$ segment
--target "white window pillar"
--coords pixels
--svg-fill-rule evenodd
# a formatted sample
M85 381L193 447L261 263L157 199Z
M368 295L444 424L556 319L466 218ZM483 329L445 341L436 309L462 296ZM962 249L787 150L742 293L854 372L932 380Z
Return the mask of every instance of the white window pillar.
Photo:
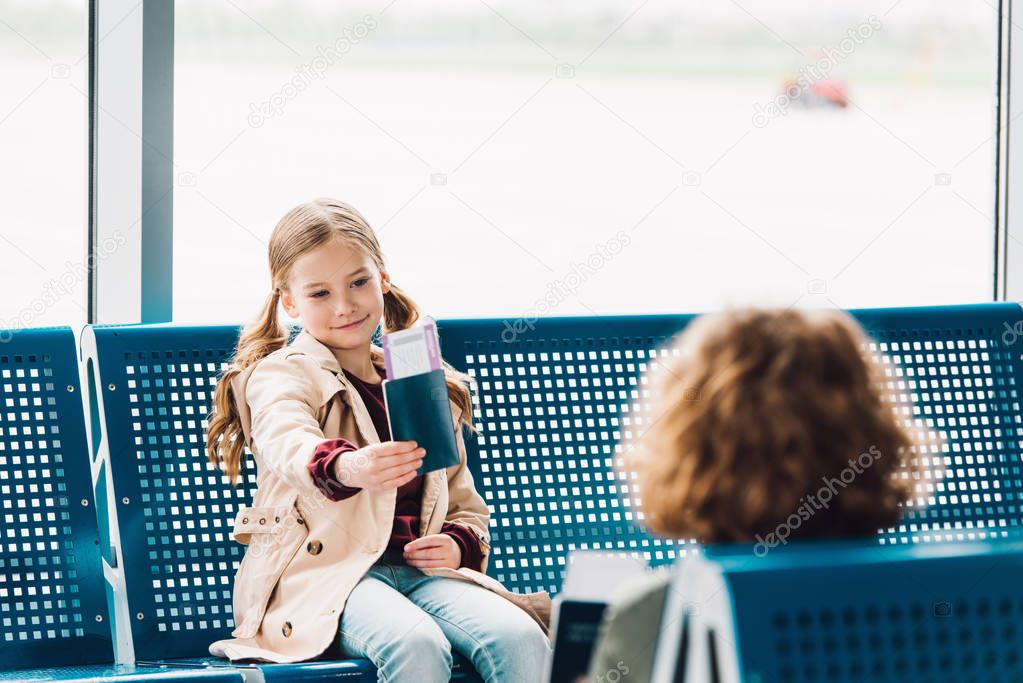
M90 0L89 51L89 234L87 244L87 262L90 270L88 300L88 323L166 322L172 320L173 190L173 127L174 1L168 0Z

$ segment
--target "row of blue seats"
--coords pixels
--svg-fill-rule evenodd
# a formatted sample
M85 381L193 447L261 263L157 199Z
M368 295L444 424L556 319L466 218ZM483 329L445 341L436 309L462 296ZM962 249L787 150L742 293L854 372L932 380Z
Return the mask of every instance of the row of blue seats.
M0 401L0 491L3 495L4 541L0 551L0 615L5 643L0 652L0 678L50 676L77 679L109 675L264 680L334 678L375 679L368 661L331 659L297 664L232 664L207 657L207 646L232 630L231 583L243 549L229 537L235 513L251 499L256 476L250 459L241 486L234 490L205 460L204 421L215 382L234 349L239 327L164 325L87 326L78 355L70 329L24 330L0 336ZM444 358L477 379L475 418L482 432L466 442L476 486L492 508L492 555L487 572L514 590L559 592L567 551L578 548L624 551L660 566L692 553L686 541L651 537L632 508L629 482L614 468L626 404L636 397L636 379L646 363L692 316L624 316L597 318L549 318L510 328L504 319L439 321ZM988 555L1006 555L1023 523L1019 386L1023 365L1012 331L1022 316L1015 303L966 306L852 311L875 340L874 348L891 356L890 390L911 394L922 417L944 433L944 478L920 482L920 499L897 528L881 530L869 556L854 549L810 553L799 566L816 567L816 591L760 590L774 582L804 582L794 565L783 570L707 552L692 561L710 563L712 573L742 575L742 581L720 580L733 619L713 626L723 644L713 659L743 673L759 648L771 646L788 677L761 680L849 680L801 660L830 651L828 630L800 628L795 646L782 650L776 625L750 627L762 613L788 614L787 599L809 599L794 620L814 622L813 600L848 585L841 581L881 557L894 565L921 560L944 580L945 602L972 604L948 572L984 566ZM888 607L926 602L908 572L891 578ZM465 659L459 659L454 679L476 679ZM928 641L913 651L938 657L940 641ZM872 599L871 586L863 583L848 599ZM664 629L662 654L681 650ZM985 578L999 587L1004 565ZM45 665L65 669L33 674L28 669ZM921 557L918 543L940 542ZM676 593L693 595L684 580Z
M1023 572L1023 540L1001 539L957 543L925 543L887 547L864 542L792 543L758 558L749 545L711 547L682 560L674 569L657 645L652 680L692 683L846 683L863 682L966 683L1023 682L1023 594L1018 585Z

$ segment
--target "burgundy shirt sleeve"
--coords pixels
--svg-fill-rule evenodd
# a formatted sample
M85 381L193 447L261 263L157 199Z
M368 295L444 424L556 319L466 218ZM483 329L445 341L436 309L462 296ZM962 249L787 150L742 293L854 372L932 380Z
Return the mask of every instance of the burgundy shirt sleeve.
M461 525L446 522L442 525L441 532L452 537L461 550L461 560L460 567L467 567L476 571L482 571L482 551L478 538L470 531Z
M334 502L344 500L360 492L362 488L345 486L334 475L334 462L345 453L357 450L358 446L345 439L339 438L322 441L316 448L307 466L315 484L326 497Z

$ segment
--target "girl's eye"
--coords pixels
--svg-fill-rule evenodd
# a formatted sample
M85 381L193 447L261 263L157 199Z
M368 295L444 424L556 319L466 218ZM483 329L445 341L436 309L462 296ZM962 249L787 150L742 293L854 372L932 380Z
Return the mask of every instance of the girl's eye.
M326 295L328 291L324 290L319 290L311 295L312 297L317 298L322 298L321 294L322 295Z
M354 287L359 287L363 286L366 282L368 282L370 278L366 277L368 278L361 278L357 280L352 283Z

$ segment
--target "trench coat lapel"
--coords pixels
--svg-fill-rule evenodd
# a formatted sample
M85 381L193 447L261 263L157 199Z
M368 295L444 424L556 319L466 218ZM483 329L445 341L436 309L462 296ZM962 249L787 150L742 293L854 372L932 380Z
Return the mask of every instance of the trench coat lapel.
M340 390L341 398L353 412L356 423L362 437L368 444L375 444L381 441L368 410L358 392L342 371L341 365L330 349L303 328L288 347L291 351L285 353L302 353L316 360L319 364L332 378L325 374L323 379L328 385L323 394L327 401ZM382 350L375 345L371 345L371 360L376 368L384 369Z

